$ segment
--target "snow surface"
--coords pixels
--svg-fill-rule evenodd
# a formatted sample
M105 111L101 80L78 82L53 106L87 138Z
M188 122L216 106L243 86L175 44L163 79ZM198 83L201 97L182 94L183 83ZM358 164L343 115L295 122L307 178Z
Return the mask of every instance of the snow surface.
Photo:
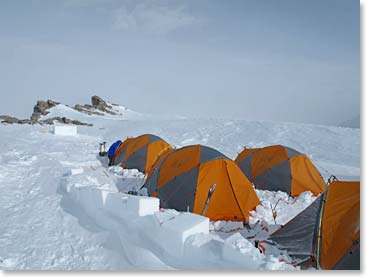
M52 117L58 115L93 123L94 127L78 126L77 136L57 136L52 134L52 126L26 125L0 125L0 142L3 147L0 156L0 245L0 269L96 269L100 270L143 269L276 269L296 269L287 253L272 248L262 254L254 245L254 241L263 239L309 205L316 198L306 191L297 198L289 197L286 193L255 190L263 204L251 212L250 227L237 222L210 222L204 217L176 211L157 209L157 199L146 197L146 191L139 189L144 181L144 175L136 170L126 170L117 166L108 168L106 159L98 156L100 142L107 141L109 145L117 140L146 133L153 133L163 138L176 147L199 143L213 147L233 159L244 145L258 147L274 144L284 144L305 153L313 160L326 180L332 173L341 179L360 180L360 129L299 124L220 119L184 119L142 116L117 118L85 115L60 105L47 116ZM138 196L125 194L130 191L138 191ZM273 210L278 215L273 219Z

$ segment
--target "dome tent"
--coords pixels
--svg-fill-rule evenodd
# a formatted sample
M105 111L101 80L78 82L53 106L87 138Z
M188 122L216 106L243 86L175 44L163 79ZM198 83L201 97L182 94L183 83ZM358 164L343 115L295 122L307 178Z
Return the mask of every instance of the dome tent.
M120 144L113 158L112 164L116 165L120 164L122 168L131 169L135 168L144 173L151 171L156 162L164 155L171 151L172 151L172 147L165 141L161 138L155 135L149 134L145 134L134 138L128 138Z
M179 211L188 211L206 216L213 220L247 221L249 215L249 211L255 209L260 202L251 184L235 163L224 155L216 150L202 145L193 145L178 149L167 155L156 167L152 173L147 179L144 185L147 189L149 195L158 197L160 199L161 207L175 209ZM209 200L208 198L209 191L215 183L215 189Z
M244 173L257 189L276 191L278 190L286 192L292 196L297 196L305 191L310 191L315 195L317 195L325 190L326 186L322 177L316 168L308 157L291 148L280 145L275 145L262 148L246 148L239 153L235 161Z
M116 165L121 164L122 160L125 157L124 152L125 154L127 144L134 138L127 137L124 141L119 143L117 149L115 150L113 155L111 155L111 164L109 165ZM114 143L113 145L112 144L110 148L113 147ZM116 143L119 141L115 142Z
M333 181L325 192L316 199L312 204L281 228L273 233L268 239L277 244L278 248L287 250L291 256L298 259L301 266L312 266L323 269L338 269L347 270L360 268L360 182Z

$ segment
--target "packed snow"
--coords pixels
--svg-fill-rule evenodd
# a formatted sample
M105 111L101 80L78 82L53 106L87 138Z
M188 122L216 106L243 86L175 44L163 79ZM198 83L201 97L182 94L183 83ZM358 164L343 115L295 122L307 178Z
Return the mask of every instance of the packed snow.
M278 270L298 269L286 252L273 249L263 251L255 246L255 241L266 238L269 234L287 222L312 203L316 197L309 192L303 192L298 198L290 197L286 193L255 190L262 203L251 213L249 224L222 221L210 222L208 218L185 212L160 209L158 199L147 196L146 190L140 190L146 176L134 169L127 170L118 166L108 167L106 159L98 156L100 142L107 141L108 145L119 139L149 133L158 135L176 147L200 143L217 149L233 160L243 146L261 147L273 144L284 144L308 155L319 169L325 180L332 174L344 180L360 180L360 129L289 123L261 122L221 119L194 119L141 116L134 117L134 112L124 114L120 119L93 115L89 116L59 105L47 117L62 115L72 119L93 123L93 127L77 126L77 132L67 136L54 134L52 126L28 125L0 125L0 142L2 149L0 156L0 216L3 220L0 229L0 269L79 269L115 270L142 269L223 269ZM139 195L129 194L132 190ZM121 108L122 114L127 109Z

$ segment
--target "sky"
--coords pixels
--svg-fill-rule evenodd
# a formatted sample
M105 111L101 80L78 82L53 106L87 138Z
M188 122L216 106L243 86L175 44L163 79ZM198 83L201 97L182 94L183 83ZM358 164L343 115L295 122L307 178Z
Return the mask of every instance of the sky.
M61 0L57 1L37 0L0 0L0 113L29 118L36 100L51 99L71 105L89 103L91 95L98 95L105 99L143 113L174 114L198 117L227 117L250 120L287 121L334 125L360 115L360 3L356 0L199 0L160 0Z

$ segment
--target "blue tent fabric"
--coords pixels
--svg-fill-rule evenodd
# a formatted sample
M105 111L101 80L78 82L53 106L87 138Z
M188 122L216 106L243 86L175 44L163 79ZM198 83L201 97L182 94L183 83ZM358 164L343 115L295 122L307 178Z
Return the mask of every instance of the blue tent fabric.
M108 154L108 158L110 158L111 159L115 154L118 148L122 142L123 141L119 140L117 141L111 145L107 153Z

